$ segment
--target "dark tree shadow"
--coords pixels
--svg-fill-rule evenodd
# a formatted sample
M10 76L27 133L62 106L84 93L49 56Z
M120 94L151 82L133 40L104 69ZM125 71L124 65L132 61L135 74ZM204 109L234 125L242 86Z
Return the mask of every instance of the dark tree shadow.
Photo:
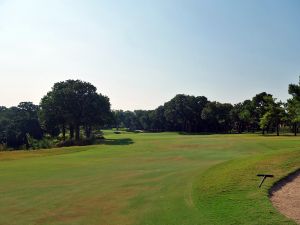
M300 136L298 133L296 136L293 134L280 134L279 136L276 134L264 134L266 135L260 134L260 136L265 137L298 137L299 136L300 138Z
M134 143L134 141L130 138L122 138L120 139L105 139L101 141L101 144L110 145L130 145Z
M203 132L178 132L179 135L212 135L217 134L219 133L215 133Z

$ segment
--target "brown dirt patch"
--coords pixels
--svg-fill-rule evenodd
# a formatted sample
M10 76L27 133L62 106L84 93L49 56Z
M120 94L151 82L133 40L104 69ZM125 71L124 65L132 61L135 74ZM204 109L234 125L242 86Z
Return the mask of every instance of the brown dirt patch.
M273 187L270 191L270 198L274 206L283 214L287 217L294 220L299 224L300 224L300 169L295 172L291 174L273 186Z

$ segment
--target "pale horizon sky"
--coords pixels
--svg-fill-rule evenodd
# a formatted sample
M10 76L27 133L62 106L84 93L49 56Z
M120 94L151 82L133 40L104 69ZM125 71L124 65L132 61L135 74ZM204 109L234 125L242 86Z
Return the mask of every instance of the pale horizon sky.
M80 0L0 0L0 105L9 106L16 105L22 101L31 101L38 104L40 100L51 88L55 82L71 79L79 79L90 82L96 86L99 92L109 97L113 109L153 109L181 93L199 96L204 95L210 100L235 103L251 98L256 94L265 91L284 101L289 97L287 92L289 83L298 83L300 72L300 0L247 0L243 1L235 0L180 0L153 0L149 1L113 0Z

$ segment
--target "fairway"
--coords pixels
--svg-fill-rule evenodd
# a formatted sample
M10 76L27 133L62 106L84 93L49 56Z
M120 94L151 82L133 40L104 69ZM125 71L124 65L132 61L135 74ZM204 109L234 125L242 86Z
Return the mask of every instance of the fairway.
M164 225L231 224L279 224L296 224L278 213L272 206L267 196L268 190L275 181L296 169L300 162L300 139L292 136L282 137L251 135L182 135L175 133L130 133L114 134L110 131L105 131L105 142L100 145L25 152L0 152L0 225L58 224L95 225L149 225L160 224ZM259 180L256 176L257 173L271 173L275 175L275 179L267 179L262 188L258 189Z

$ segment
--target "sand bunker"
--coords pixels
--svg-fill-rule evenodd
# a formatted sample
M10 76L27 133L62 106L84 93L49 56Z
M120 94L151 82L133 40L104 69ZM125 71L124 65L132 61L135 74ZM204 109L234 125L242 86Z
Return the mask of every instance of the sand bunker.
M299 170L289 176L278 183L271 189L270 194L270 198L274 206L284 215L289 218L295 220L299 225L300 223L300 168Z

